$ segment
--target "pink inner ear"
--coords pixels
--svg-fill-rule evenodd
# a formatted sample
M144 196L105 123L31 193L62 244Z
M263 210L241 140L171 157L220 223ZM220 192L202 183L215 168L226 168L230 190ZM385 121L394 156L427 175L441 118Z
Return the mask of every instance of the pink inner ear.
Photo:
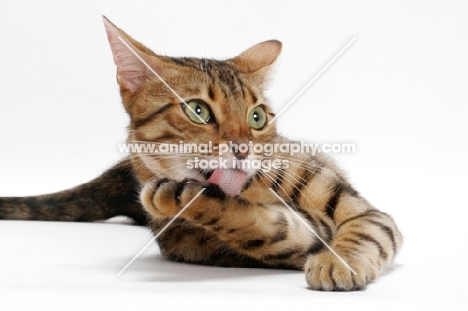
M146 63L150 64L154 62L151 57L141 52L135 45L131 43L127 35L110 22L107 18L103 17L104 24L109 42L113 55L114 62L117 67L117 75L119 84L133 93L137 91L142 87L146 77L149 73L149 71L145 64L132 52L132 50L138 54ZM121 39L125 40L129 47L124 44Z

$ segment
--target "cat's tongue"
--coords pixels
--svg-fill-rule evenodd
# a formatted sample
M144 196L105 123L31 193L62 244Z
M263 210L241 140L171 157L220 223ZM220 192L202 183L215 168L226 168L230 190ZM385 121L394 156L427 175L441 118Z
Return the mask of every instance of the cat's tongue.
M242 187L245 182L247 177L245 172L241 170L237 169L224 169L217 168L213 172L209 179L207 181L214 184L218 185L226 194L230 196L234 196L238 195Z

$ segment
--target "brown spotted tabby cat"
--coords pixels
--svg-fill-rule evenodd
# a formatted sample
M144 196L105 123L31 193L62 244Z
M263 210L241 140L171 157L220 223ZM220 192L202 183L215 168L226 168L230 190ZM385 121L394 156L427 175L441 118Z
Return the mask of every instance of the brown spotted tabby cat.
M206 153L134 153L93 181L63 192L35 197L0 198L0 219L71 221L97 221L122 214L150 227L156 234L204 187L204 192L157 238L161 251L170 260L229 267L273 267L304 269L309 288L319 290L360 290L376 278L381 271L390 266L402 242L401 235L391 217L372 206L354 190L342 173L331 160L322 155L275 153L268 156L249 150L242 152L234 147L221 157L232 163L226 168L205 169L188 168L189 159L218 159L217 145L233 143L271 144L291 142L277 134L274 122L268 123L274 116L263 93L269 71L280 53L282 44L275 40L259 43L233 58L224 61L192 58L175 58L157 55L103 18L117 70L117 77L123 104L131 120L128 129L128 143L183 143L200 144L213 143L213 151ZM232 162L241 163L255 159L277 159L288 164L270 170L233 167ZM298 213L315 231L356 273L347 267L270 191L270 187Z

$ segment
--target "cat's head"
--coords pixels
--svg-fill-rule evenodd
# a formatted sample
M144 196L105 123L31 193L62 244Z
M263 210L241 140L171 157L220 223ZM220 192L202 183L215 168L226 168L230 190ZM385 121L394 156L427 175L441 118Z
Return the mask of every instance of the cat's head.
M273 40L260 43L250 48L233 58L224 61L195 58L176 58L158 55L135 40L104 18L104 22L117 70L117 77L123 104L130 117L128 144L146 144L146 151L134 147L132 158L138 177L144 181L153 177L160 178L164 177L180 180L187 178L202 180L217 184L229 195L237 195L244 184L260 170L258 162L264 159L263 154L254 151L252 146L258 144L266 144L276 137L275 123L268 123L274 116L263 94L271 67L280 53L282 45L279 41Z

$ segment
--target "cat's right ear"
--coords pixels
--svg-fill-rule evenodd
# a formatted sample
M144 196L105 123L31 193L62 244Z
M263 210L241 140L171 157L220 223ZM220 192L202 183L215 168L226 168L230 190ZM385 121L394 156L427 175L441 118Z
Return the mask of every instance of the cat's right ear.
M243 52L236 57L226 61L231 64L244 75L244 77L250 84L258 87L259 89L264 90L269 79L269 74L272 66L275 62L282 50L282 43L277 40L268 40L255 45Z
M154 75L153 71L157 72L162 70L161 65L158 61L157 57L153 52L118 28L103 15L103 20L110 46L112 51L114 62L117 67L117 79L122 91L128 91L131 93L135 93L143 87L147 76Z
M257 44L249 48L233 59L229 60L237 69L243 73L247 74L254 73L267 67L273 64L276 60L281 52L282 48L282 43L277 40L269 40Z

